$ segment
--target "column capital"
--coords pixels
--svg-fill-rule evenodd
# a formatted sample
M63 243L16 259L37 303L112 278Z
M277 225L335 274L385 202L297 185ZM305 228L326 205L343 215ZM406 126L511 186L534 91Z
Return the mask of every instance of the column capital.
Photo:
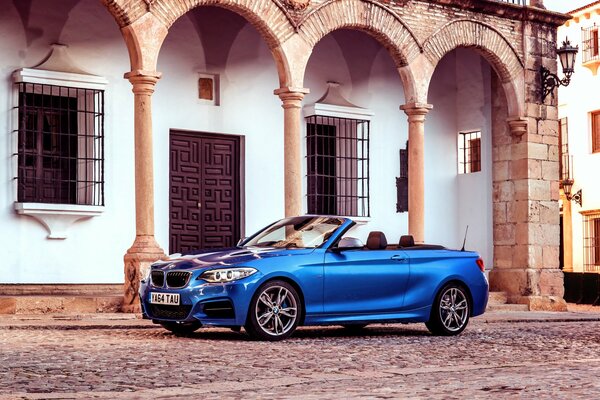
M129 80L133 87L133 92L137 94L147 94L151 95L154 91L154 87L160 78L162 74L156 71L137 70L133 70L129 72L124 74L124 78Z
M283 102L282 106L285 110L285 108L301 108L301 103L305 95L310 92L308 88L283 87L278 89L274 90L274 94L278 96Z
M528 122L526 118L518 117L514 118L507 118L507 122L510 128L511 136L516 137L522 137L528 130Z
M400 108L409 117L409 121L411 121L411 117L413 118L420 119L424 120L425 115L432 109L433 109L433 105L425 103L406 103L408 104L401 105Z

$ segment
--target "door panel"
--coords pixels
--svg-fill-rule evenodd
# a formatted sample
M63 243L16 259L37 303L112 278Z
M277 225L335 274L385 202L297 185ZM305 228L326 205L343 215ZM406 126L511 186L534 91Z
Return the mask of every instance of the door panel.
M338 253L328 252L325 257L324 311L329 314L350 314L395 312L402 308L404 295L410 272L408 258L402 251L376 250L351 250Z
M190 133L171 132L170 169L170 252L179 252L202 248L228 247L234 245L240 236L240 140L238 136L213 135Z

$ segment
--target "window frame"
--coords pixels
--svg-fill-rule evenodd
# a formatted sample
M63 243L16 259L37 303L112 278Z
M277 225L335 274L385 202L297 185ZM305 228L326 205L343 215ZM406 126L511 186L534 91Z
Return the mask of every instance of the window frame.
M482 129L472 129L470 130L462 130L458 132L457 139L457 169L458 175L465 175L482 172L483 162L483 154ZM478 157L473 157L473 149L478 149ZM477 143L477 146L471 146L471 143Z
M600 110L597 110L590 112L590 146L592 154L600 153ZM598 119L596 122L596 118Z
M98 216L104 212L105 206L104 200L101 205L94 205L55 203L18 202L18 181L19 167L18 163L19 139L19 106L13 106L10 111L9 122L11 127L10 144L11 148L10 171L12 178L12 190L14 202L14 209L17 214L30 216L37 220L49 231L48 239L66 239L69 227L77 220ZM105 100L109 97L108 80L102 76L90 75L82 73L61 72L30 68L21 68L12 73L12 105L18 105L19 97L18 83L25 83L60 86L81 89L99 90L103 91ZM103 146L102 160L105 160L104 151L107 147L106 141ZM102 194L105 199L105 180L102 184ZM103 108L108 109L106 100Z

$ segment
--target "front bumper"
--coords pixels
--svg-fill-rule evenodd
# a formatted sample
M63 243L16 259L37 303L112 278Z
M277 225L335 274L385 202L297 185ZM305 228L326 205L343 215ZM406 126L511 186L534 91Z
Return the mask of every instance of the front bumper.
M174 289L162 287L155 287L151 283L142 281L139 293L143 317L158 322L189 322L200 321L203 325L212 326L241 326L245 324L248 309L258 277L252 276L241 280L227 283L207 283L201 280L191 280L189 284L183 288ZM164 293L175 293L180 295L180 305L164 305L150 304L151 292Z

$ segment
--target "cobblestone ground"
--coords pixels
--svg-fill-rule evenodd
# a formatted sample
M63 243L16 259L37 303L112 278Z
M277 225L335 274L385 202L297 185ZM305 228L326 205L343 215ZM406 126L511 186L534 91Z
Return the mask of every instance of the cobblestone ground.
M353 336L341 328L301 328L292 339L277 343L252 342L245 335L222 329L204 329L188 337L176 337L159 328L141 329L0 329L0 399L31 398L87 399L92 398L232 398L239 399L268 398L336 399L355 398L526 398L547 399L600 398L600 322L556 322L486 323L475 319L461 336L452 338L431 337L423 325L375 325Z

